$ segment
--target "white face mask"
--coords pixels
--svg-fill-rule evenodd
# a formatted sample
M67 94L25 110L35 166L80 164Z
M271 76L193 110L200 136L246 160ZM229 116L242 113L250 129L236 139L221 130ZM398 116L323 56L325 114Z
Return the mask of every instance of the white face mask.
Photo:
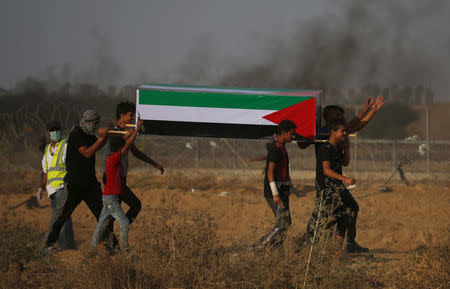
M57 142L58 141L61 139L61 132L60 130L56 130L54 131L50 131L49 133L51 141L52 140Z

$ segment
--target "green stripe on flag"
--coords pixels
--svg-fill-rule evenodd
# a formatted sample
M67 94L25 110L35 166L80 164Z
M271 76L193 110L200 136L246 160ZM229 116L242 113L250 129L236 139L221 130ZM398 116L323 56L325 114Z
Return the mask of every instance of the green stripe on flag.
M139 105L154 105L177 106L200 107L229 108L268 110L280 110L312 98L308 96L290 96L268 95L242 94L212 93L189 92L171 91L143 90L139 90Z

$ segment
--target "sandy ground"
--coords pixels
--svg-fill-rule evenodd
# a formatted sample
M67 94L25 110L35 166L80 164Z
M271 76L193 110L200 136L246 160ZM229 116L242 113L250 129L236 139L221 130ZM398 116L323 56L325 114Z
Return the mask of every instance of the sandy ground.
M408 252L422 245L429 244L440 245L448 243L450 232L450 192L447 176L408 176L413 184L408 186L402 183L396 175L389 183L390 192L379 192L378 190L392 172L387 172L382 178L373 179L377 176L360 175L357 186L350 190L360 205L357 241L362 245L370 248L371 253L350 257L355 260L362 258L369 261L374 276L390 276L397 273L396 268L407 262ZM181 176L169 171L169 175L161 177L153 171L135 170L130 173L127 183L142 201L142 210L129 232L130 245L136 244L140 229L151 224L153 209L160 207L162 199L173 200L178 211L206 211L213 217L218 227L218 237L224 247L237 244L246 246L254 244L273 226L273 215L263 197L262 182L263 176L257 170L247 176L240 172L215 171L217 173L193 171ZM43 200L41 208L36 207L28 208L25 203L33 194L32 186L26 186L23 192L11 194L0 194L0 209L3 216L2 220L13 227L19 224L28 224L43 234L47 227L51 214L48 198ZM299 195L291 195L291 213L293 223L289 230L289 237L294 237L303 232L312 210L315 196L313 173L294 173L294 183ZM77 246L82 249L88 247L96 222L86 205L82 203L72 215ZM54 255L69 269L77 270L83 260L83 250L74 251L68 250ZM371 192L376 192L365 197L357 197ZM209 183L209 189L205 189L205 183Z
M415 182L412 186L407 186L395 178L387 185L393 190L389 192L378 192L362 198L356 196L377 190L385 181L364 179L358 182L358 186L351 190L359 204L360 208L357 226L358 230L357 241L361 244L370 248L375 252L390 251L401 252L413 249L425 243L430 236L436 244L445 239L449 234L450 191L447 183L441 181L439 184L424 180ZM219 185L227 184L227 190L216 186L207 190L198 189L202 185L193 183L173 189L164 183L169 177L162 178L152 172L145 175L142 171L134 171L129 176L128 183L142 202L142 210L136 222L147 222L151 217L151 208L159 207L161 198L175 198L177 208L181 210L207 210L214 218L218 226L218 234L225 246L235 242L253 244L273 225L273 216L262 196L262 176L239 177L235 176L221 176L215 177ZM45 232L51 215L48 199L44 199L42 208L27 208L25 204L16 206L29 198L33 192L27 191L14 194L0 195L0 207L7 222L15 223L30 224L40 232ZM293 223L289 231L289 236L294 236L304 231L313 207L314 189L312 179L294 179L299 195L291 195L291 212ZM96 221L83 202L74 212L73 217L75 236L78 246L89 242ZM134 236L139 233L132 226L130 232L130 243L133 244ZM155 188L151 181L162 181L160 186ZM236 180L237 186L232 185Z

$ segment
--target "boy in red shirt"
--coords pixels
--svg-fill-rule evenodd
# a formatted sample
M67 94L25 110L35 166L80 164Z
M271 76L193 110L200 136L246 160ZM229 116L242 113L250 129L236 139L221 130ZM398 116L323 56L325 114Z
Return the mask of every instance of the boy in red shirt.
M126 155L134 141L142 123L143 122L139 119L136 126L136 129L125 138L119 137L112 137L110 140L110 146L112 154L107 157L105 166L107 179L104 189L102 198L103 202L103 208L97 225L92 237L91 245L96 248L99 244L100 237L104 231L112 221L112 217L119 222L120 228L120 249L124 251L129 251L128 239L129 221L122 208L119 196L123 193L124 175L123 169L121 161L121 156Z

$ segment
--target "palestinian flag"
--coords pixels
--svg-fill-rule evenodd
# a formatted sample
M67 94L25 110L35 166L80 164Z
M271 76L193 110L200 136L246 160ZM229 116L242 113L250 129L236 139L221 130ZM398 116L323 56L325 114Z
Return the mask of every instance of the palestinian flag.
M278 124L284 119L288 119L296 123L297 127L296 133L302 137L314 140L319 123L316 119L321 91L315 90L282 90L214 87L190 86L182 86L162 84L142 85L137 92L136 113L144 122L145 133L162 135L257 139L262 138L271 138Z

